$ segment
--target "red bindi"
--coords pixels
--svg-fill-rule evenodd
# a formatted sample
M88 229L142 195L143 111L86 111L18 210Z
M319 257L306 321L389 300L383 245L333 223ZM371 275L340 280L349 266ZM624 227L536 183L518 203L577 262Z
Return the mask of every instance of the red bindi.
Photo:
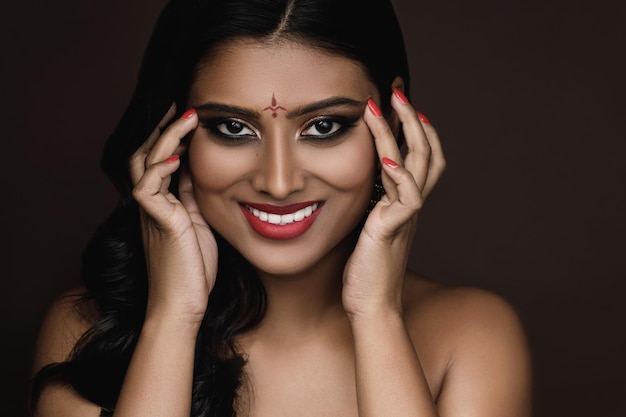
M263 111L270 110L272 111L272 117L275 118L277 117L277 111L280 110L288 110L283 107L277 105L277 101L274 94L273 93L271 101L271 105L263 109Z

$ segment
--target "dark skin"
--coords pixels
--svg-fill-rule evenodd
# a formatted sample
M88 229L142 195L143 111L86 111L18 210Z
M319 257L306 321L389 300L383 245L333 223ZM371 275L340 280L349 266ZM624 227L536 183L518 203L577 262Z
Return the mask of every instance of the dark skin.
M255 267L266 288L269 302L267 314L258 326L238 339L238 348L248 356L246 370L249 380L238 405L242 415L261 416L497 416L524 417L530 415L530 366L524 334L514 310L501 298L488 292L469 288L450 288L405 270L419 210L443 171L445 162L435 128L421 119L404 96L402 79L393 80L394 95L383 98L356 64L347 59L288 42L270 46L246 40L225 45L199 73L191 88L189 107L203 108L173 122L161 135L157 130L134 156L130 164L135 186L134 196L141 207L150 283L146 320L114 416L188 416L195 339L214 281L217 250L209 225L217 229ZM282 242L258 234L241 213L242 202L279 205L321 201L323 207L308 230ZM76 339L90 325L65 300L55 304L42 330L35 369L66 356ZM44 393L37 416L97 416L100 410L64 387L49 387ZM350 115L355 108L335 105L289 118L287 114L329 97L347 97L360 104L358 122L335 137L309 121L321 117ZM218 114L244 123L233 128L218 124L214 131L201 125L216 115L201 105L208 102L235 105L251 110L251 116ZM386 194L370 214L355 243L351 232L367 206L373 180L380 171ZM188 168L182 167L180 201L167 192L171 174L180 168L181 139L192 132ZM395 141L398 129L403 129L409 151L403 158ZM393 114L386 120L377 107L381 100L390 100ZM163 118L163 126L170 121L173 110ZM273 110L263 112L274 97ZM329 68L324 74L315 68Z

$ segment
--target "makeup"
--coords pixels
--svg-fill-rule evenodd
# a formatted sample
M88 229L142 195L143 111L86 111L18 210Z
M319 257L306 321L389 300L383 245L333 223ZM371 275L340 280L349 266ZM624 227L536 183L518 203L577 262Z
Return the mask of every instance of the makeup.
M382 113L380 109L376 103L371 99L368 99L367 104L371 112L374 116L379 118L382 117Z
M393 88L393 92L396 97L404 104L409 104L409 101L402 91L401 91L397 88Z
M425 124L430 124L430 122L428 118L422 113L418 111L417 114L419 119Z
M368 97L377 97L378 91L362 68L350 59L322 54L315 48L276 48L263 44L235 42L226 48L227 53L219 54L207 61L191 86L188 96L189 105L197 109L198 127L188 149L189 170L199 211L208 224L256 269L264 274L289 275L303 273L316 264L330 261L327 255L350 235L363 219L371 196L372 185L379 170L377 154L371 131L364 118L369 116L366 102Z
M196 115L196 110L193 108L192 108L188 110L180 117L183 119L190 119L195 113Z
M277 101L274 94L273 93L270 106L264 108L263 111L271 110L272 112L272 117L275 118L277 117L277 112L278 110L282 110L286 111L287 109L281 106L277 106Z
M396 162L386 157L384 157L383 156L382 161L385 165L391 167L391 168L395 168L399 165Z
M312 225L323 208L323 201L309 201L300 203L279 206L275 205L254 203L240 203L240 208L252 229L260 235L269 239L282 240L294 239L305 233Z

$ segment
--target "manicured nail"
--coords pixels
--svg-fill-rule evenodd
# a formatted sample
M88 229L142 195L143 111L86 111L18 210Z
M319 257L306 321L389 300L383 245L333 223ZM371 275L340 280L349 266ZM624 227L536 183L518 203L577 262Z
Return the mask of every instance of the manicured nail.
M178 161L180 157L180 156L176 154L169 157L166 159L165 160L166 163L172 163Z
M394 168L395 168L399 165L397 163L390 159L386 157L383 157L382 160L383 163L389 167Z
M371 112L377 117L382 117L382 113L378 106L372 99L368 99L367 104Z
M197 111L193 108L192 108L188 110L180 117L183 119L188 119L192 117L196 112Z
M426 124L430 124L430 122L426 116L420 112L418 111L417 113L418 117L421 121L422 122Z
M393 92L396 97L404 104L409 104L409 101L402 91L401 91L397 88L393 88Z

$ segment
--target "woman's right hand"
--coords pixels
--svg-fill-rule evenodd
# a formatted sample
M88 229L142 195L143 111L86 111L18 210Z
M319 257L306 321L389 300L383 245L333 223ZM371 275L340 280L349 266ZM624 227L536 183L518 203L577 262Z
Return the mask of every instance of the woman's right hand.
M179 187L180 200L169 191L171 176L180 166L179 154L185 151L185 146L181 142L184 137L198 126L198 119L194 110L190 110L162 131L176 112L173 105L146 141L131 157L130 170L134 186L133 197L139 203L144 248L149 282L146 318L167 316L186 321L194 325L199 325L207 308L208 297L214 285L217 268L217 245L211 230L199 211L193 192L191 179L185 168L181 169Z

